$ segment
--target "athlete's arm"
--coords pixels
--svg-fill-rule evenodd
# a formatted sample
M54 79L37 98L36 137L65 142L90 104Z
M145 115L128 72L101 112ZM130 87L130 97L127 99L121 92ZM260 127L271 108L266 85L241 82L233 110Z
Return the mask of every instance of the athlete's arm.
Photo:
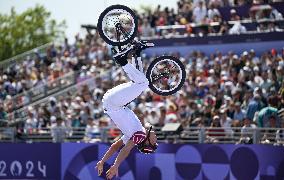
M133 141L131 140L129 140L126 145L122 148L117 157L114 163L111 167L107 172L107 179L110 179L114 177L114 176L118 176L118 168L122 162L126 159L132 149L135 145Z
M118 155L114 163L115 166L119 167L123 160L127 159L126 158L129 154L132 149L135 145L133 141L131 140L129 140L126 144L121 150Z
M104 162L106 162L114 153L118 151L123 144L123 143L122 139L119 139L119 140L113 143L105 154L101 161Z
M103 171L103 166L106 161L116 152L118 151L123 144L123 143L122 139L119 139L119 140L113 143L103 157L102 160L101 160L98 162L96 167L98 171L98 175L100 176Z

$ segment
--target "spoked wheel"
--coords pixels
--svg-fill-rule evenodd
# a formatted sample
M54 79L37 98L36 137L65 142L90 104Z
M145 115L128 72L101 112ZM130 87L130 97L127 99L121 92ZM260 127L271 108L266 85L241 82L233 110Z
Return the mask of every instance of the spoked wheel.
M100 35L103 40L107 43L113 46L123 46L129 43L129 42L133 40L137 32L138 26L138 20L135 14L131 9L126 6L120 5L112 5L104 10L101 14L98 20L97 28Z
M172 56L160 56L151 62L147 70L146 75L146 76L149 81L149 88L154 92L157 94L165 96L171 95L175 93L182 88L183 84L184 84L186 75L185 68L181 61L177 58Z

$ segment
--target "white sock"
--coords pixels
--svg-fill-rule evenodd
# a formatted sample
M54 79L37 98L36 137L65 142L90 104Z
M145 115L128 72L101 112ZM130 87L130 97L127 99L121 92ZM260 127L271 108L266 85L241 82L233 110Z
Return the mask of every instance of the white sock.
M142 58L141 57L137 57L138 64L139 70L140 71L143 73L144 72L143 69L142 62Z
M143 69L141 57L136 57L138 58L132 57L132 65L136 68L141 72L143 73Z

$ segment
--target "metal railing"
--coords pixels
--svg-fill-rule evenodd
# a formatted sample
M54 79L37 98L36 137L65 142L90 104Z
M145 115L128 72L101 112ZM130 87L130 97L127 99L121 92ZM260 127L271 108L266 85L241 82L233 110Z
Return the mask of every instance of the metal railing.
M153 29L155 29L157 33L155 35L148 37L141 37L142 39L149 40L158 39L162 39L166 37L184 38L187 37L198 37L200 36L198 32L194 32L196 28L197 29L203 28L204 29L211 27L216 30L219 31L218 29L221 27L222 23L218 22L212 22L208 23L189 23L185 25L175 25L157 26ZM272 22L278 25L278 29L276 27L274 31L279 32L284 32L284 19L277 19L279 20L271 19L261 19L259 20L247 20L233 21L229 21L227 22L230 27L231 27L236 23L240 23L247 28L246 32L241 34L248 34L263 33L257 31L257 25L261 24L262 23ZM166 32L166 34L161 33L164 31L172 32L173 30L177 33L170 36L169 37ZM207 32L207 36L222 36L222 34L215 33L211 33ZM189 33L187 29L191 27L193 32ZM265 30L262 32L272 32L269 30Z
M0 126L0 142L15 142L15 137L16 129L13 127L9 127L1 128Z
M77 72L71 72L67 74L54 80L32 88L25 92L16 95L12 97L12 99L7 100L6 98L5 103L12 103L12 106L14 111L39 100L45 97L75 84L76 84L76 76Z
M74 94L80 90L84 85L88 85L89 89L92 90L95 88L95 81L94 77L91 77L87 78L78 83L72 84L67 85L69 86L64 86L64 88L60 89L53 94L49 93L46 94L48 95L43 96L43 98L37 101L30 104L28 105L33 107L35 106L39 106L39 105L47 103L49 99L51 96L56 98L56 99L60 96L64 96L68 94L69 93ZM26 104L23 108L22 106L21 108L16 110L12 113L8 114L8 119L9 125L25 122L27 118L27 111L28 107ZM53 87L56 88L56 83ZM53 92L55 90L52 88Z
M234 127L230 128L196 127L192 127L188 128L185 128L182 132L178 133L167 133L163 132L156 128L156 132L158 140L163 142L184 143L210 143L233 144L280 144L284 145L284 128L248 128Z
M36 53L40 55L44 54L46 53L46 49L54 43L50 42L35 48L31 50L27 51L23 53L10 58L2 61L0 61L0 67L4 69L10 66L12 66L17 63L19 63L25 60L27 60L27 57L33 58L36 54Z
M242 133L242 128L231 128L227 129L221 128L213 128L209 127L195 128L197 127L186 128L180 132L163 132L160 128L154 127L157 136L158 142L173 143L194 143L198 144L203 143L234 144L263 144L284 145L284 128L253 128L247 129L248 131ZM14 128L10 128L0 129L0 142L99 142L112 142L116 139L121 135L119 129L115 128L100 128L99 132L96 132L91 134L87 134L84 127L78 128L68 128L66 127L58 129L55 132L63 136L63 138L58 138L62 141L57 141L58 135L54 134L53 131L54 127L52 128L30 129L24 129L22 133L14 132L17 130Z
M112 136L108 133L110 129L108 128L102 128L101 127L100 132L94 133L92 133L91 138L89 134L86 134L85 129L84 127L75 128L61 127L51 127L51 128L29 129L23 129L21 133L17 133L15 139L14 137L14 142L25 142L29 143L38 142L95 142L93 141L100 142L112 142L116 137ZM58 138L58 134L62 136L64 138Z
M67 85L65 84L58 85L55 83L56 84L51 86L55 88L53 88L47 89L47 94L43 95L43 97L40 93L39 95L41 98L34 102L28 104L24 104L24 106L8 114L8 118L7 118L9 121L8 125L11 125L24 122L27 118L27 110L28 106L32 106L32 107L47 103L49 98L51 97L51 96L56 98L57 99L58 97L67 95L72 94L76 94L76 92L79 92L84 85L87 85L90 91L94 90L96 86L95 81L95 77L93 76L87 76L83 78L78 78L77 80L77 74L81 73L79 72L73 72L75 73L71 76L70 80L74 79L74 84L71 83ZM107 70L101 75L103 76L109 74L110 71L111 73L111 70ZM61 84L63 79L57 81ZM57 90L58 86L59 86L63 87ZM18 102L16 103L19 103L19 107L21 104ZM51 91L55 94L50 93ZM66 82L66 80L63 81ZM54 90L57 89L56 91ZM31 97L34 98L36 97Z

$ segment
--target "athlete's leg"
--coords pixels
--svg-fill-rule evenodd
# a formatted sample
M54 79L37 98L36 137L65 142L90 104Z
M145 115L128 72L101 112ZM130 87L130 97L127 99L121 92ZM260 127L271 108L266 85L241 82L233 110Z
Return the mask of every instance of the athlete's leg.
M135 52L137 59L132 59L133 62L137 61L138 63L138 69L136 69L136 65L132 65L127 62L127 57L129 50L130 49L127 49L113 56L116 62L120 64L125 72L132 81L132 82L122 84L108 91L104 96L103 100L103 104L105 109L117 110L121 108L136 98L147 88L149 84L148 80L143 72L142 62L140 57L141 51L149 47L151 47L154 45L151 43L141 42L137 42L135 46Z
M148 87L148 80L143 72L142 72L134 67L132 64L129 63L127 64L126 65L122 67L125 72L130 79L131 80L135 83L141 84L142 83L146 83Z
M106 93L103 98L103 104L105 109L108 110L117 110L124 107L126 104L132 101L138 97L148 86L149 84L148 80L145 75L145 74L136 69L132 64L127 63L125 66L121 66L131 80L133 81L131 82L125 83L117 86L113 88Z
M125 108L121 108L115 111L106 111L106 112L116 125L122 132L130 138L133 134L135 129L140 131L144 131L143 127L139 119L132 110L127 107L123 107Z

